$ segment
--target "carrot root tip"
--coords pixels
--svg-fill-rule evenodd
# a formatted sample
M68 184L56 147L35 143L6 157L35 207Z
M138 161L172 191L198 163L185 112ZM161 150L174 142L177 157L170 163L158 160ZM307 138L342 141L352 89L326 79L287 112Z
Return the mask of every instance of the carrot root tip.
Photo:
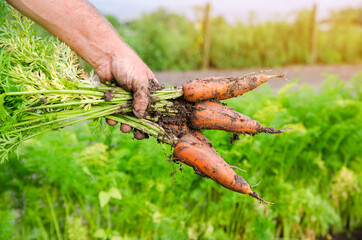
M243 77L247 77L252 75L264 73L273 71L270 69L267 70L262 70L254 72L251 72L246 74L241 77L242 78Z
M261 182L262 181L258 181L260 182L255 185L250 186L250 188L253 188L258 186Z
M284 73L278 76L279 78L283 78L285 81L289 82L288 78L286 77L287 73L287 72Z
M258 132L262 132L272 134L279 134L284 132L288 130L290 128L278 129L271 128L269 127L262 126L260 127Z
M256 192L253 192L249 194L251 196L266 204L272 205L275 203L265 201L264 199L259 196Z
M286 76L287 73L285 71L285 73L277 75L271 75L267 76L268 79L275 78L281 78L287 81L289 81Z
M247 171L236 166L234 166L229 165L231 168L236 169L237 169L243 172L247 172Z

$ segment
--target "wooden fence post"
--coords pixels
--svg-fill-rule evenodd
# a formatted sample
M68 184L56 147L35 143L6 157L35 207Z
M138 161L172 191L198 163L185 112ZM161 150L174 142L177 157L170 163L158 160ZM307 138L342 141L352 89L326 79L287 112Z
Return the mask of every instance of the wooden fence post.
M318 4L314 3L313 8L311 13L310 32L310 64L315 64L317 61L318 41L317 34L317 22L316 17L317 5Z
M205 9L204 15L203 30L203 60L202 69L204 69L204 70L209 68L210 58L210 46L211 48L210 39L210 3L207 3Z

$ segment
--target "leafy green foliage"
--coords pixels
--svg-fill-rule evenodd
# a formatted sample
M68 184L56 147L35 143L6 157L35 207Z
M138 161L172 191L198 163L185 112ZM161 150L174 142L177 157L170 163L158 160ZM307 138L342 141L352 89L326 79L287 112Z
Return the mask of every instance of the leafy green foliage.
M0 166L0 214L5 214L10 221L0 223L15 239L22 232L22 239L31 239L43 237L73 239L79 234L79 238L113 239L151 239L232 239L313 238L326 235L330 232L352 231L362 226L361 193L362 183L360 145L362 138L361 92L360 85L362 74L358 74L352 82L339 81L336 76L329 76L320 90L314 90L307 85L296 88L296 80L285 86L275 95L267 85L259 91L249 92L238 98L226 101L233 108L256 119L265 125L278 128L291 127L289 131L280 135L240 136L241 140L231 145L228 134L220 131L206 131L205 133L226 161L248 171L240 174L251 184L261 182L257 189L264 198L277 203L272 206L264 205L247 196L232 192L194 174L191 168L168 162L169 146L158 144L155 139L133 141L130 135L120 134L116 126L109 135L93 133L88 124L80 125L43 135L26 142L21 149L19 160L13 159ZM15 226L8 222L17 221Z
M0 129L0 162L6 159L9 152L15 151L17 147L22 141L43 131L50 130L58 126L49 126L44 127L44 123L56 119L54 114L51 119L47 116L41 118L42 114L50 113L49 109L37 111L30 113L30 108L48 103L60 103L78 98L71 95L57 94L54 92L46 97L42 91L68 90L77 88L81 78L85 78L86 73L80 69L76 55L71 49L54 37L39 38L34 31L32 21L24 17L19 13L14 10L10 10L9 7L5 7L2 18L3 24L0 25L0 118L1 122ZM21 129L15 127L24 119L30 120L27 124L23 124ZM88 97L80 96L81 99L89 99ZM37 123L33 124L34 122L34 117L37 118ZM18 93L27 92L23 95ZM26 94L31 92L35 94ZM37 124L39 128L35 129Z
M4 24L3 23L5 20L5 16L8 14L9 10L9 5L5 2L7 1L2 1L4 0L0 1L0 24Z

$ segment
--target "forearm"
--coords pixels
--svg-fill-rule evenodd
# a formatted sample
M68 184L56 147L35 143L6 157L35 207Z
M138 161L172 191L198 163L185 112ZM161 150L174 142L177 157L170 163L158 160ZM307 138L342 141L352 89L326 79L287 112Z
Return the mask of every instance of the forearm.
M157 86L158 82L154 74L132 49L123 41L115 30L106 19L101 16L86 0L6 0L12 5L21 12L41 25L51 33L57 36L75 51L93 67L97 73L101 82L112 81L116 81L120 87L133 92L133 108L135 116L141 118L145 115L149 102L149 85L151 80Z
M73 49L95 69L100 68L100 65L108 65L113 55L122 53L122 48L130 48L122 40L112 26L85 0L6 0L13 6L21 12L38 23Z

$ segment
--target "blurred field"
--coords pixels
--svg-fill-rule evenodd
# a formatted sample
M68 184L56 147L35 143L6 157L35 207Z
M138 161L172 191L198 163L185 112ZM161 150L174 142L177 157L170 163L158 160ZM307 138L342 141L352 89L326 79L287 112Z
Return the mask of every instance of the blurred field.
M317 63L321 64L362 63L362 28L361 9L344 9L332 13L329 19L319 22L312 21L312 11L308 10L301 11L297 14L295 22L278 21L247 25L241 23L230 25L221 17L210 19L210 67L220 69L226 69L272 67L294 64L302 64ZM160 10L151 14L147 14L139 19L126 23L119 23L113 16L107 16L120 34L139 54L144 61L154 70L183 70L198 69L202 66L204 37L202 21L192 22L182 16ZM313 25L316 30L312 30Z
M208 65L212 69L243 69L278 68L283 66L315 64L320 65L332 65L349 64L361 66L362 62L362 8L355 9L349 8L332 12L329 18L322 21L312 21L313 12L309 10L303 10L295 14L295 21L279 21L259 23L253 23L252 18L249 24L240 23L231 25L221 17L210 19L210 44ZM177 71L202 69L203 59L205 55L204 46L205 42L203 20L191 21L184 17L161 9L129 22L119 22L114 16L106 15L108 20L122 37L139 55L152 71ZM40 36L48 36L49 33L37 25L36 30ZM91 70L90 66L83 61L85 68Z
M247 93L241 97L227 102L236 110L253 117L263 124L276 128L293 127L287 133L280 135L241 136L241 140L231 145L228 134L220 131L206 131L206 134L220 154L231 164L246 170L242 175L251 184L262 183L256 188L264 198L277 204L270 206L262 204L247 196L232 192L194 174L191 168L170 162L167 156L170 152L168 147L157 143L154 139L139 141L132 140L130 135L120 134L117 127L106 134L91 128L91 124L84 124L50 133L26 142L19 153L19 158L13 156L7 163L0 165L0 239L113 239L269 239L278 238L315 239L321 236L329 238L330 234L339 232L350 233L362 227L361 194L362 183L360 150L362 141L361 96L361 74L344 83L331 75L317 91L305 84L296 90L297 82L293 80L274 95L269 85L263 85L261 91Z

